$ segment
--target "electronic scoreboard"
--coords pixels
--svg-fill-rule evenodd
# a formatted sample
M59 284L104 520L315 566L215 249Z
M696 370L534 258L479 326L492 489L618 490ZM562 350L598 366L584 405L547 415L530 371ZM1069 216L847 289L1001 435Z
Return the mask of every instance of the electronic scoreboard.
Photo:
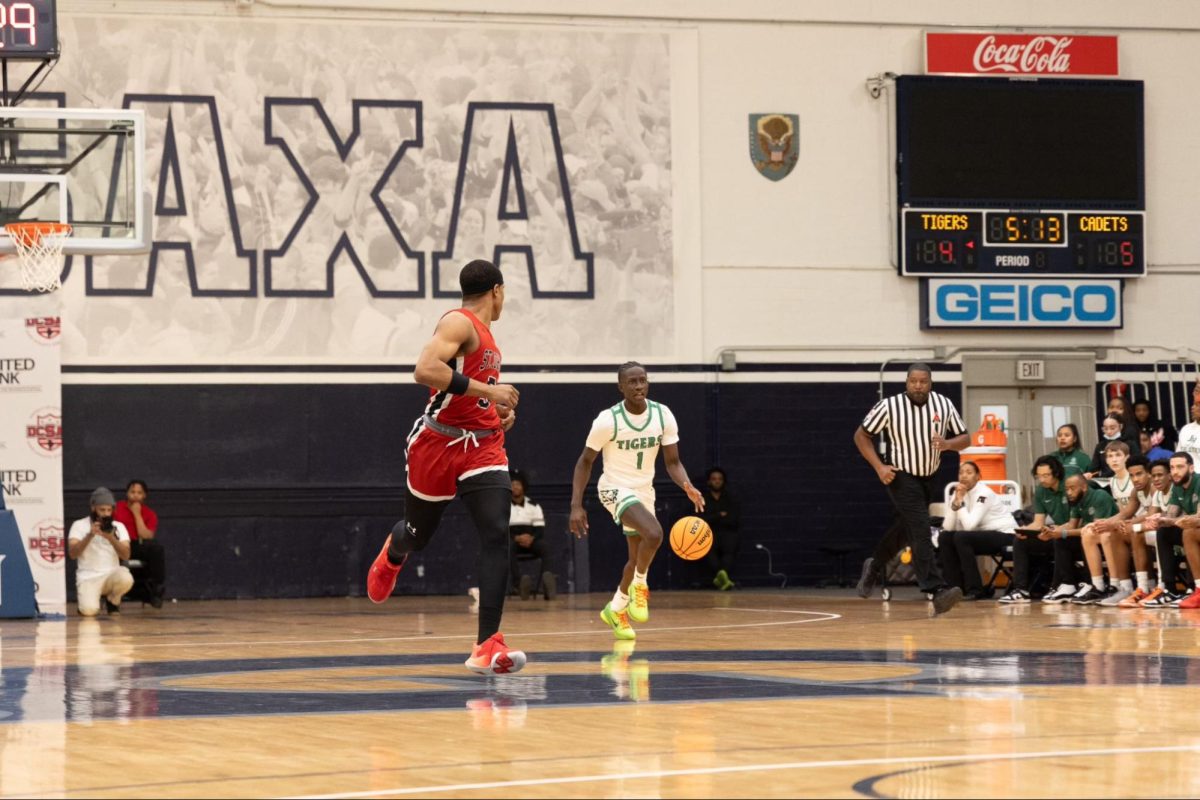
M1144 180L1143 83L1135 81L1100 80L964 78L932 76L901 76L896 81L899 272L909 276L950 276L1141 277L1146 273Z

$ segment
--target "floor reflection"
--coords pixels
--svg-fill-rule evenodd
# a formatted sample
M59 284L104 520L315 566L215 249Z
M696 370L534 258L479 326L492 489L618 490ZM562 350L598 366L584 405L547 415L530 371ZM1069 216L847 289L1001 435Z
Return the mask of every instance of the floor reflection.
M611 652L540 653L525 674L478 679L464 673L442 655L391 655L137 663L127 639L105 637L103 624L93 620L78 625L77 663L63 665L61 655L40 666L4 668L1 673L0 722L47 720L78 722L166 717L201 717L319 712L393 711L464 708L506 719L515 725L522 707L751 699L920 694L1005 693L1020 687L1059 686L1188 686L1200 681L1200 660L1179 656L1114 652L1102 630L1086 652L922 651L909 645L893 650L834 650L650 651L638 653L633 642L617 644ZM62 623L56 635L38 636L39 648L62 650Z

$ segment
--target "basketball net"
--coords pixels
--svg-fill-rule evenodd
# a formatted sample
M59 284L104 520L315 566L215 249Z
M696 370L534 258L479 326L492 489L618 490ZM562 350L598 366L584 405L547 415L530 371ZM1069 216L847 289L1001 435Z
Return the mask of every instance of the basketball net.
M66 241L72 234L71 226L65 223L43 222L16 222L4 226L16 249L21 269L22 287L27 291L43 293L55 291L61 287L61 276L64 263L63 249Z

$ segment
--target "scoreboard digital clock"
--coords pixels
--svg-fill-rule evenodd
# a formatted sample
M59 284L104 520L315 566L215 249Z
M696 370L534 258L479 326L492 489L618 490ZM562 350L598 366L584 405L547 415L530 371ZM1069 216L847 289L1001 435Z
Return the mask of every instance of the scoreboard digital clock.
M0 59L39 59L56 57L59 52L57 25L56 0L26 0L22 2L12 2L0 0Z
M912 276L972 275L976 277L1030 275L1053 277L1100 276L1130 278L1145 276L1144 212L1044 211L1040 212L903 208L901 255L902 274Z
M902 276L1010 277L1024 275L1063 278L1107 277L1134 278L1146 275L1144 155L1144 85L1140 81L1059 79L1015 80L993 77L900 76L895 83L898 264Z

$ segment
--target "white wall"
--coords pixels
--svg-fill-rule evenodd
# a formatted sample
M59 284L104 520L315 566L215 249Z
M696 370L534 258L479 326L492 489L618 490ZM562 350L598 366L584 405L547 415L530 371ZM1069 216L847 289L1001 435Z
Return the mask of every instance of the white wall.
M1200 266L1200 231L1195 223L1200 162L1196 157L1200 111L1185 75L1200 64L1197 32L1120 31L1122 77L1146 80L1148 250L1151 276L1126 286L1126 329L1112 332L922 332L917 325L918 282L896 276L890 229L893 200L887 181L889 124L886 99L872 100L863 86L867 77L881 72L912 73L921 71L921 30L914 26L845 24L702 24L700 28L705 346L708 354L729 345L965 345L1008 346L1162 344L1173 347L1196 341L1200 315L1191 314ZM793 111L801 117L801 159L792 177L772 185L745 163L747 113L767 111ZM1165 317L1178 322L1164 327Z
M62 0L60 13L121 14L154 12L229 17L330 19L331 9L346 17L432 20L446 24L623 26L674 29L685 45L673 53L673 126L676 179L677 361L711 361L723 346L797 348L776 357L786 360L838 359L871 361L889 348L1052 346L1185 346L1199 342L1200 237L1195 187L1200 187L1200 108L1189 79L1200 64L1200 5L1180 0L1143 5L1116 0L971 4L941 0L885 4L866 0L765 0L752 4L712 0L557 0L510 0L497 15L496 3L479 0L316 2L157 2ZM887 103L869 98L863 82L877 72L919 72L923 28L949 26L1119 33L1122 78L1146 80L1146 149L1149 277L1129 283L1125 296L1126 328L1115 332L925 332L918 328L918 282L896 276L889 233L890 209ZM754 171L747 154L747 114L772 111L800 114L801 160L792 176L776 184ZM1139 355L1113 350L1113 361L1155 360L1159 350Z

